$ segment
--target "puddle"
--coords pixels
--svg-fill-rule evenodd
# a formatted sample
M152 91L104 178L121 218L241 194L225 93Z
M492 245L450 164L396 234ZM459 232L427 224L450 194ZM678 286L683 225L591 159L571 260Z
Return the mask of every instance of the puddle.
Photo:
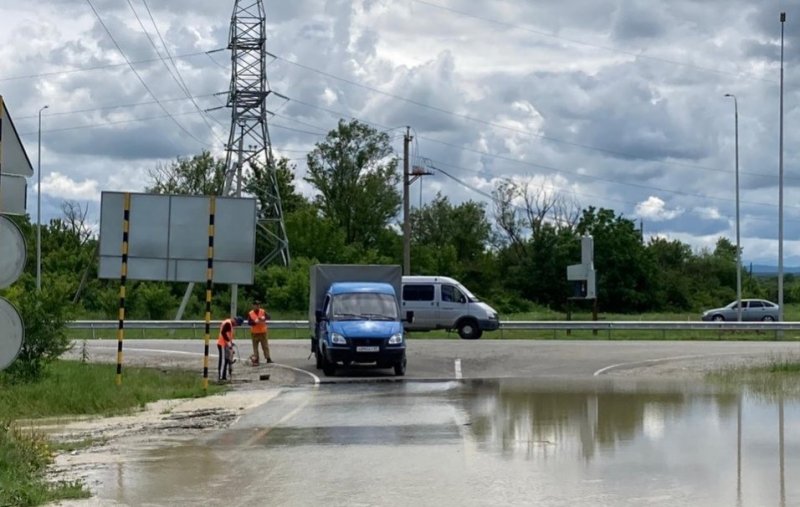
M319 502L328 505L551 505L555 506L634 505L780 505L800 505L800 483L786 479L800 470L800 400L776 395L766 396L713 385L625 382L548 383L506 380L452 384L343 385L290 391L251 412L229 429L181 445L133 453L124 462L91 473L99 498L130 505L307 505Z

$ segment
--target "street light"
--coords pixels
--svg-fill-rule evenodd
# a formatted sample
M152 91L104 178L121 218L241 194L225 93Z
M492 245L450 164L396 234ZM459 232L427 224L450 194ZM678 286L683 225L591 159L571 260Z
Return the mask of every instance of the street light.
M38 111L38 146L37 169L37 237L36 246L37 250L36 273L36 287L37 291L41 291L41 134L42 112L50 106L46 105Z
M742 322L741 293L741 257L740 234L740 216L739 193L739 152L738 129L738 102L736 96L732 94L725 94L725 97L733 98L735 109L735 190L736 212L736 263L737 275L736 279L737 289L737 321Z
M784 169L783 152L784 95L784 70L783 66L784 54L784 26L786 19L786 15L784 11L780 14L781 30L780 82L780 113L779 142L779 229L778 238L779 244L778 291L779 321L783 321L784 313L784 289L783 242L783 232L784 227L783 218L784 197L783 190Z

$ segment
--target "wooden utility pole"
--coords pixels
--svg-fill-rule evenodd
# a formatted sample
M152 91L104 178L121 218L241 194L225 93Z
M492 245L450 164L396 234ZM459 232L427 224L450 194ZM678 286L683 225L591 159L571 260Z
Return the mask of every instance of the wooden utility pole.
M403 274L407 276L411 274L410 269L410 194L409 148L412 138L410 134L410 127L408 127L404 138L403 182Z

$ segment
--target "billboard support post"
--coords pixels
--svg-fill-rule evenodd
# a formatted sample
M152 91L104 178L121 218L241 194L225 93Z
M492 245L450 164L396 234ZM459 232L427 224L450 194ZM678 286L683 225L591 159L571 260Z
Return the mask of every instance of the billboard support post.
M131 197L129 193L125 193L123 199L123 225L122 234L120 287L119 296L119 307L117 339L116 385L121 385L122 379L123 346L126 299L126 284L128 268L128 247Z

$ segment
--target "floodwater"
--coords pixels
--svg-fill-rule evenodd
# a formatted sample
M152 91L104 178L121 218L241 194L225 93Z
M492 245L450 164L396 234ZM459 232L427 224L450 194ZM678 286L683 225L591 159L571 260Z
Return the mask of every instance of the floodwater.
M503 505L584 506L781 506L800 505L800 482L789 479L800 473L800 400L760 395L708 385L606 381L563 383L503 380L498 381L337 385L291 389L242 418L233 427L196 440L140 451L124 464L98 471L94 479L103 482L96 492L100 498L131 505L331 505L468 506Z

